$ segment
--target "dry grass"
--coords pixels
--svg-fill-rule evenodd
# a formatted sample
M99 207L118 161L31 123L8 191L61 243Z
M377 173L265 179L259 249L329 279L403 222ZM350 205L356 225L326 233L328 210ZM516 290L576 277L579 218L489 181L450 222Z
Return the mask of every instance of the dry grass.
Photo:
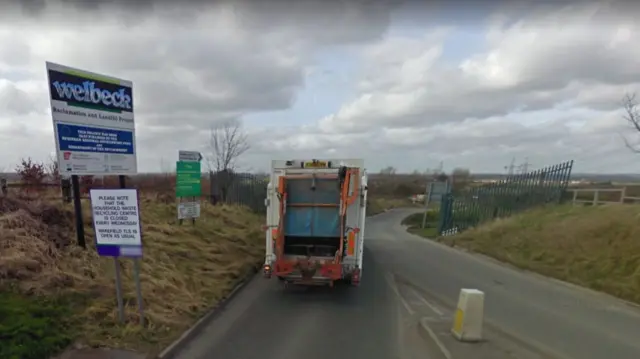
M450 245L457 245L495 258L519 267L614 295L624 299L640 303L640 233L640 205L619 205L614 204L592 207L573 207L568 205L537 209L506 219L501 219L457 235L437 239Z
M11 288L21 295L32 297L53 297L76 298L71 331L79 334L79 340L89 345L128 348L154 353L169 343L208 309L227 294L243 275L257 267L264 253L263 233L260 228L263 218L239 207L203 205L201 217L193 227L190 223L177 226L175 204L158 202L149 198L141 198L141 212L143 224L144 257L141 262L141 278L147 324L146 328L139 328L131 260L121 259L127 319L125 326L117 324L113 259L99 257L95 252L89 202L83 204L85 212L86 238L89 248L84 250L76 245L71 205L39 201L25 201L9 197L0 199L0 288Z

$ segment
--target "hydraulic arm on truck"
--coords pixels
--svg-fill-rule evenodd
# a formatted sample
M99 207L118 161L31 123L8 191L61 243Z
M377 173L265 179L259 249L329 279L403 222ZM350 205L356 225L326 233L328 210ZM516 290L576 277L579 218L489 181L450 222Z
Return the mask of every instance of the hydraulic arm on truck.
M272 173L265 202L267 209L266 255L264 269L265 276L269 278L273 275L286 283L333 286L336 281L345 281L357 286L361 279L364 230L364 220L366 213L367 177L362 160L289 160L291 161L272 161Z

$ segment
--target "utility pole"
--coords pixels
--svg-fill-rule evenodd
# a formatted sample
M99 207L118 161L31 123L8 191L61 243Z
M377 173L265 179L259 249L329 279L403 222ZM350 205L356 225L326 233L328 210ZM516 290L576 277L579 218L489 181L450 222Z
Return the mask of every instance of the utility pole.
M515 157L513 157L509 165L510 166L505 166L505 169L507 169L507 176L510 177L513 175L515 164Z
M531 164L531 163L528 162L528 157L526 157L525 160L526 161L519 166L519 170L521 174L524 174L528 172L528 169Z

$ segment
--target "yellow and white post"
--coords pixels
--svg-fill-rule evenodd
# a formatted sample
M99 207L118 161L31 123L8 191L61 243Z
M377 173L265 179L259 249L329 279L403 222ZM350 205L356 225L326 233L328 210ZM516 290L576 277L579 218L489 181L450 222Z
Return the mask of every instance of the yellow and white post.
M484 306L484 292L474 289L461 289L457 309L454 318L453 326L451 331L454 337L459 340L465 342L476 342L482 340L482 329Z

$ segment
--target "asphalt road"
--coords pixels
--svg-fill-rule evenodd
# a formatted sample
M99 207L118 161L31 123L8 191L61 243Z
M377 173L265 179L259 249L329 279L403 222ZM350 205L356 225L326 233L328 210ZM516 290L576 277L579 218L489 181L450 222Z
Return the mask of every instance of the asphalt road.
M462 252L409 234L399 225L400 220L413 211L398 210L390 212L370 223L366 229L376 240L367 241L371 252L388 254L379 258L379 264L419 289L431 300L450 308L456 304L460 288L475 288L485 292L485 322L526 345L545 351L548 357L584 359L640 359L640 311L637 306L628 304L609 296L526 272L512 269L487 258Z
M327 357L383 359L443 358L442 353L433 350L437 343L417 334L416 322L421 318L442 316L446 321L448 312L453 312L461 288L475 288L485 292L485 323L492 338L508 339L510 345L545 353L535 357L550 358L603 359L608 358L625 359L640 358L640 342L636 339L640 330L640 310L616 299L535 275L511 269L485 258L461 252L409 234L398 223L412 210L396 210L367 219L367 234L362 282L360 288L307 288L283 290L276 279L254 278L204 331L175 357L179 359L232 358L294 359L323 359ZM451 358L481 357L456 354L456 348L450 348ZM425 314L416 309L421 303L432 314ZM515 349L509 357L526 358ZM487 358L507 358L500 354L486 354ZM445 324L439 335L447 336Z
M217 358L250 359L254 358L271 359L304 359L348 358L389 359L398 358L398 333L397 328L398 308L396 299L384 279L383 274L370 251L365 249L364 267L366 271L359 288L344 287L340 288L305 287L284 289L276 278L268 280L258 275L239 293L218 318L184 350L176 357L182 359L204 359Z

